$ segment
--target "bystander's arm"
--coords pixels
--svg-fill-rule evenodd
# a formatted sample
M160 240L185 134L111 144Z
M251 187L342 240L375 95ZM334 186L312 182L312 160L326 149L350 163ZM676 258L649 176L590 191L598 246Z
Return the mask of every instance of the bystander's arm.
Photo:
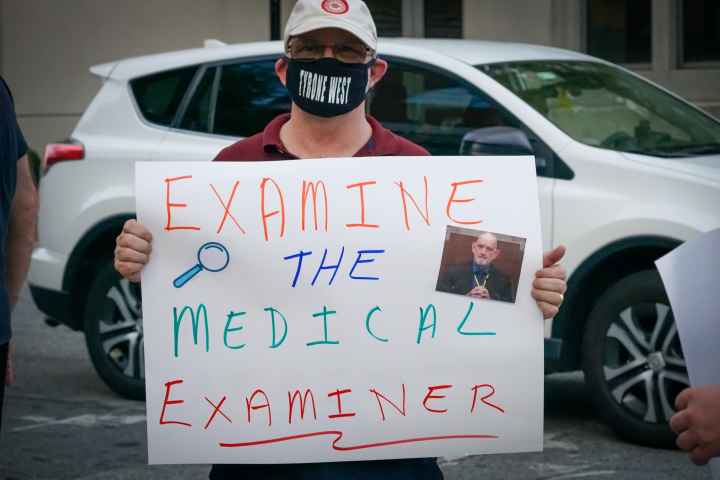
M17 173L16 190L10 211L7 238L7 287L11 309L16 305L29 268L31 253L36 241L38 202L37 190L33 181L27 156L23 156L17 161Z

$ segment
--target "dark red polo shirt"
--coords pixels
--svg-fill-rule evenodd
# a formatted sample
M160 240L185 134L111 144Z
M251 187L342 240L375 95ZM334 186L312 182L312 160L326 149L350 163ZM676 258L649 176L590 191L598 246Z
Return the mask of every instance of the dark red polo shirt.
M280 138L280 129L290 118L290 114L282 114L271 121L262 132L239 141L221 150L215 158L214 161L260 161L297 159L297 157L287 151ZM425 156L430 155L426 149L406 139L395 134L381 125L377 120L368 115L367 119L372 129L371 137L367 144L353 156L357 157L384 156Z

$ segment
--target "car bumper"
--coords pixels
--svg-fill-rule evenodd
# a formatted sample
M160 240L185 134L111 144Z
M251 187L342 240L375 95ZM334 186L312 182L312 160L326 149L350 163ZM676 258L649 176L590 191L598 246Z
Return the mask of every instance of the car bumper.
M29 286L32 297L38 309L48 317L52 321L64 324L76 330L82 329L82 318L71 315L71 298L69 294L65 292L49 289L31 284Z

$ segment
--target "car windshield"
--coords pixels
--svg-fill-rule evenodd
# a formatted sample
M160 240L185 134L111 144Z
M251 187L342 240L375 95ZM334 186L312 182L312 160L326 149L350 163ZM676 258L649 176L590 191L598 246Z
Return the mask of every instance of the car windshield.
M565 61L526 61L481 65L477 67L520 97L559 128L578 141L595 147L662 157L682 157L720 153L720 123L686 103L670 95L647 82L616 67L595 62Z

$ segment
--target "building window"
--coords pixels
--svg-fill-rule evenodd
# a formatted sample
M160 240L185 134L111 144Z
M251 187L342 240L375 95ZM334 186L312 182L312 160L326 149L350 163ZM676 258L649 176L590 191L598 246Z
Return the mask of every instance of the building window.
M616 63L633 64L651 64L651 37L652 15L651 0L587 0L587 53Z
M377 28L379 36L386 37L399 37L403 35L402 12L403 0L366 0L366 3L371 12Z
M462 0L425 0L424 5L424 36L431 38L462 38L463 34L462 29Z
M682 63L707 62L720 62L720 3L716 0L684 0L682 4Z

